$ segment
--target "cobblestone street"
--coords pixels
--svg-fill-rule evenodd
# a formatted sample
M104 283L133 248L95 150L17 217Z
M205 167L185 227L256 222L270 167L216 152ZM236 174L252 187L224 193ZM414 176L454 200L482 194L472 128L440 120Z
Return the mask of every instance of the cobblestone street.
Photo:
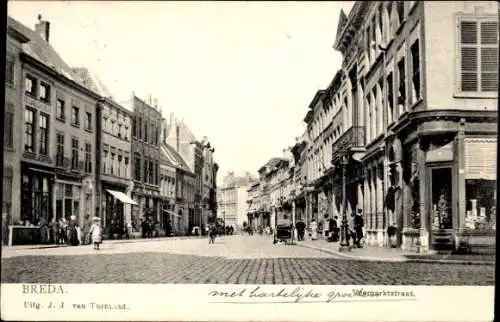
M431 285L494 285L494 266L427 263L381 262L348 260L307 248L298 246L272 245L271 239L264 237L233 236L219 238L215 245L208 245L206 239L141 241L132 243L119 243L105 242L100 251L94 251L91 246L50 248L44 249L4 249L2 255L2 282L8 283L185 283L284 284L338 284Z

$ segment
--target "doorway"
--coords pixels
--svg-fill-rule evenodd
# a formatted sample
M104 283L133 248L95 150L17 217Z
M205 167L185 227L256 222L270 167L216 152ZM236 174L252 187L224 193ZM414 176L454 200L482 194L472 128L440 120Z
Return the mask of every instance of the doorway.
M430 201L431 199L430 210L431 238L433 248L436 250L452 250L454 245L453 230L452 201L452 169L451 165L446 167L441 167L431 168L431 178Z

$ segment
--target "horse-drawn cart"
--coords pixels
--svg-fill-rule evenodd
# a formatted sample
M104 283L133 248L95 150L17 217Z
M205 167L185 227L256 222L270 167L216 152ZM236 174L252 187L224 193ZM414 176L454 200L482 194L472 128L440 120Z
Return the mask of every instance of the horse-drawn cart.
M274 237L273 244L275 244L279 242L283 242L286 244L291 244L293 241L293 227L290 223L290 225L286 224L288 225L277 225L276 229L274 233Z

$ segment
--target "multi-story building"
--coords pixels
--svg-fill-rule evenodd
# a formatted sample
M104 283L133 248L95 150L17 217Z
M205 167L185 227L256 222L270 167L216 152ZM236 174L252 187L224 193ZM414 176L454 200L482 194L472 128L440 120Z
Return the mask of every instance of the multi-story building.
M176 119L171 113L169 122L166 126L167 138L167 143L179 153L188 166L191 172L195 174L195 198L193 203L188 205L190 230L196 226L200 227L204 233L210 215L215 214L217 209L215 199L216 177L218 166L214 161L213 157L214 149L206 138L201 141L198 140L186 124L182 121Z
M368 243L377 245L400 246L405 249L423 251L445 247L456 249L465 243L475 246L477 236L494 244L496 184L496 154L498 79L498 3L488 1L468 2L373 1L369 2L356 2L348 17L342 14L334 47L342 53L342 84L346 118L341 137L332 144L332 158L344 174L343 185L346 192L346 210L349 215L358 208L364 212Z
M13 19L9 18L9 25L29 39L20 56L22 64L22 78L17 80L23 87L22 105L23 123L23 134L20 148L22 152L20 168L21 187L19 192L21 205L18 219L37 224L42 217L50 222L64 216L68 218L73 214L83 224L83 214L95 215L95 188L96 106L101 97L83 85L77 74L65 63L49 43L50 22L41 20L41 16L33 31Z
M96 199L96 211L103 220L103 225L106 235L110 237L119 230L123 231L125 224L132 221L131 214L131 207L136 204L131 198L132 183L131 168L131 135L133 112L125 108L114 101L110 92L95 75L85 68L73 68L85 86L103 97L97 109L96 125L99 130L96 134L97 150L96 163L97 174Z
M19 24L9 17L7 27L6 58L4 115L4 139L3 149L4 153L3 176L2 183L3 187L2 200L2 207L3 221L7 225L11 225L19 220L21 211L20 194L21 189L20 162L23 149L22 142L22 132L17 129L23 129L24 121L24 108L23 104L24 84L22 65L19 55L23 52L22 45L28 43L30 40ZM2 231L4 245L8 243L7 239L8 235L7 231Z
M229 172L227 176L223 178L223 183L220 189L219 205L218 210L219 210L218 217L222 219L226 226L232 226L236 229L241 229L243 222L247 221L247 201L248 197L247 186L250 179L248 175L244 177L239 177L234 175L234 172Z
M132 157L133 181L132 199L138 203L138 207L133 207L132 214L132 219L137 227L139 227L141 217L149 217L156 221L160 221L161 202L160 191L160 166L161 154L160 147L161 113L159 108L150 103L143 101L134 94L131 101L126 103L131 104L132 108L127 108L134 111L134 118L132 124L132 146L131 153ZM126 107L130 105L122 104Z
M203 137L201 142L203 158L202 159L203 163L201 179L201 183L202 187L200 209L201 207L201 227L205 227L210 222L214 222L216 212L214 198L214 190L216 187L216 171L213 169L217 167L212 156L215 150L211 145L207 138Z
M258 220L263 217L257 216L261 207L260 184L259 180L250 180L247 189L247 196L248 194L247 203L247 214L248 224L253 230L257 230L258 228L263 226L263 223Z

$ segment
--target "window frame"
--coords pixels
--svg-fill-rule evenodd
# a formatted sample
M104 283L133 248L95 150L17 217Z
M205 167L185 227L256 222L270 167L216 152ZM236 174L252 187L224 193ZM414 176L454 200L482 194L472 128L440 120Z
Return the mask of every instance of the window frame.
M38 85L38 95L39 100L47 104L50 104L51 102L51 86L47 83L43 81L40 81ZM45 90L45 97L42 97L42 88L46 89Z
M32 97L36 97L37 95L37 89L38 79L35 77L29 74L26 74L24 80L24 92ZM27 90L26 85L27 87L27 82L28 80L31 81L31 90Z
M39 147L38 151L40 155L48 156L50 151L49 144L50 126L49 121L50 123L50 117L49 115L44 113L40 113L38 119L39 141ZM45 118L45 127L42 127L42 120L44 120Z
M63 132L58 131L56 134L56 166L60 166L60 167L64 166L64 152L65 136ZM59 138L63 138L60 141Z
M36 115L37 114L36 110L29 107L25 107L24 114L24 134L23 138L24 152L35 153L36 149L35 145L36 139L35 127L37 118ZM27 149L27 144L26 140L28 135L32 136L31 137L31 141L30 150ZM29 123L28 124L26 120L27 112L30 112L32 116L31 123ZM31 129L31 133L28 134L27 131L28 128L27 125L30 124Z
M85 124L84 124L86 132L87 131L92 131L92 113L87 111L85 113Z
M66 116L65 118L66 112L65 108L66 108L65 100L59 97L56 100L56 119L61 121L65 122ZM60 102L60 107L59 105Z
M71 125L77 127L81 126L80 125L80 109L78 106L74 105L72 105L71 112ZM76 119L74 121L74 111L76 111L76 115L75 117Z
M87 141L85 143L85 165L84 169L85 173L92 173L92 151L91 142Z
M483 22L496 22L499 26L499 20L497 16L493 14L484 14L479 16L475 14L458 13L454 15L455 27L455 75L454 98L498 98L498 92L494 91L480 91L481 83L481 70L480 51L479 51L477 60L478 68L478 91L462 91L461 81L462 82L461 74L462 70L461 65L461 51L462 47L461 38L461 22L474 22L478 24L478 43L480 38L480 24ZM497 33L497 42L496 46L498 52L499 46L500 39ZM475 48L482 48L482 44L477 43ZM497 76L498 78L498 71Z
M79 146L79 140L77 137L73 136L72 137L72 141L71 147L72 145L71 164L71 170L78 170L79 154L79 150L78 152ZM76 141L76 145L75 143Z

